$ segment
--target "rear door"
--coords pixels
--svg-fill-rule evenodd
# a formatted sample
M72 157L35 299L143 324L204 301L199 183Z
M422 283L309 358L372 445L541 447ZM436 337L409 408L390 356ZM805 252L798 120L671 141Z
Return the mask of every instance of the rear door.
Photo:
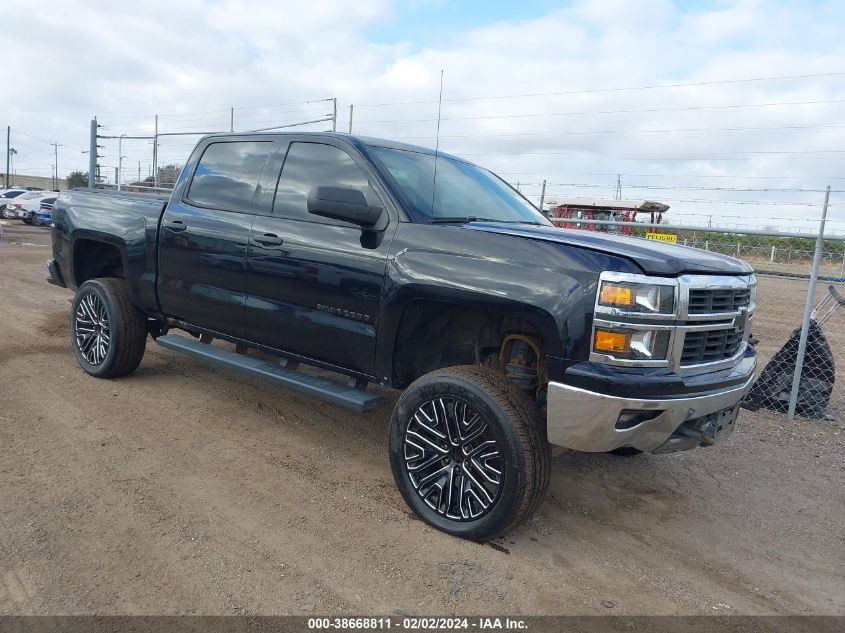
M256 191L273 145L273 141L260 137L228 137L208 140L206 147L196 150L201 153L189 182L179 185L162 218L159 234L158 294L163 314L207 329L238 337L244 335L244 309L246 293L246 260L248 239L255 212Z
M397 219L377 181L370 167L351 149L327 139L294 139L280 148L284 163L275 190L272 212L267 215L256 215L250 238L248 261L246 325L248 338L264 345L367 374L373 372L378 311L391 239L397 225ZM387 229L379 233L365 232L358 226L309 214L306 205L308 191L317 186L356 188L363 192L369 204L380 206L392 217Z

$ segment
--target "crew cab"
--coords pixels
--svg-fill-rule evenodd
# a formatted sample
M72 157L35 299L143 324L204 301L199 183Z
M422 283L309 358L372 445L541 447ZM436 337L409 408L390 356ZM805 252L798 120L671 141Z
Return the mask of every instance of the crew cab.
M446 154L394 142L335 133L211 135L200 140L169 197L85 189L60 193L53 215L53 259L48 262L50 282L76 291L70 314L73 351L83 371L100 378L121 377L139 367L148 336L163 346L364 412L379 403L368 382L402 390L392 414L388 442L391 467L401 495L422 520L448 533L476 540L490 539L517 524L537 508L549 484L550 444L585 452L666 453L719 443L733 430L742 398L751 383L757 357L749 341L756 299L756 279L746 263L706 251L609 234L559 229L506 182L484 168ZM301 371L301 364L331 370L338 380Z

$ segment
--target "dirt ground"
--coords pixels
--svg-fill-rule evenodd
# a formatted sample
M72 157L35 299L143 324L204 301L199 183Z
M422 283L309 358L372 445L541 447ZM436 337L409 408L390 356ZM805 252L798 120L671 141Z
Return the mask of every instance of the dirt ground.
M0 614L234 614L408 613L423 614L845 614L845 461L840 421L786 423L781 415L742 412L737 432L725 445L675 455L628 458L567 452L554 458L551 494L534 519L491 546L461 541L431 529L410 514L393 484L386 452L388 420L396 395L386 391L386 403L372 414L358 414L183 357L149 343L141 368L131 377L110 381L91 379L78 368L70 350L67 329L70 293L44 282L50 232L7 221L0 252Z

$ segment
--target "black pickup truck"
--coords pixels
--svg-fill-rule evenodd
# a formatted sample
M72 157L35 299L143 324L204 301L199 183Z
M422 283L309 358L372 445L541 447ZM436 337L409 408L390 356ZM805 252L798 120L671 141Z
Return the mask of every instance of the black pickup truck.
M590 452L666 453L712 444L730 433L756 365L755 351L748 345L757 291L753 271L741 261L699 250L604 233L558 229L514 189L489 171L453 156L393 142L340 134L232 134L208 136L197 144L170 197L82 189L62 193L55 206L50 282L76 290L69 319L73 350L82 369L96 377L111 378L131 373L141 362L148 336L164 346L362 411L372 409L380 398L365 388L370 382L402 390L389 429L389 456L396 483L407 503L425 522L452 534L481 541L501 533L528 516L541 502L549 481L549 444ZM302 372L300 363L331 371Z

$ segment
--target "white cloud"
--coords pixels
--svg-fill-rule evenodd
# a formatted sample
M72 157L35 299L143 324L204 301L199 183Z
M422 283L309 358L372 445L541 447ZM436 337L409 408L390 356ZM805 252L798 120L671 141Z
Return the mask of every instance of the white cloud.
M87 122L95 113L111 134L145 134L153 128L152 113L160 113L161 130L226 129L232 105L238 130L328 113L329 104L254 107L338 96L340 129L346 129L348 103L355 103L355 131L433 145L440 68L446 69L441 147L506 173L509 180L533 183L526 191L539 194L538 182L607 184L607 190L549 187L563 194L611 195L615 173L623 173L623 184L819 187L827 182L818 176L843 176L843 154L745 154L741 152L789 152L845 149L844 103L785 106L683 110L690 107L845 99L843 77L694 86L666 89L614 91L488 100L454 101L475 96L541 93L845 71L842 32L845 13L837 2L815 4L748 1L684 10L667 1L584 0L541 17L513 19L465 31L438 48L402 42L401 24L394 44L375 43L367 37L373 28L392 24L393 8L388 0L281 2L271 0L155 2L133 4L43 1L35 14L29 1L5 0L0 9L4 32L6 92L0 104L0 122L12 124L20 172L50 173L51 147L18 131L63 143L59 171L86 166ZM669 201L675 211L766 217L818 213L806 207L745 207ZM125 165L147 172L152 146L146 141L124 142ZM180 160L189 152L193 138L172 137L162 141L162 160ZM736 193L672 191L665 198L738 198ZM817 201L820 195L755 193L749 199ZM693 178L689 176L786 176L785 181ZM102 153L107 174L117 162L116 143L108 141ZM657 133L651 130L750 128L780 129ZM426 102L377 108L366 104ZM833 207L834 218L845 218L845 208ZM627 189L624 195L635 197L649 192ZM659 178L635 174L676 174Z

